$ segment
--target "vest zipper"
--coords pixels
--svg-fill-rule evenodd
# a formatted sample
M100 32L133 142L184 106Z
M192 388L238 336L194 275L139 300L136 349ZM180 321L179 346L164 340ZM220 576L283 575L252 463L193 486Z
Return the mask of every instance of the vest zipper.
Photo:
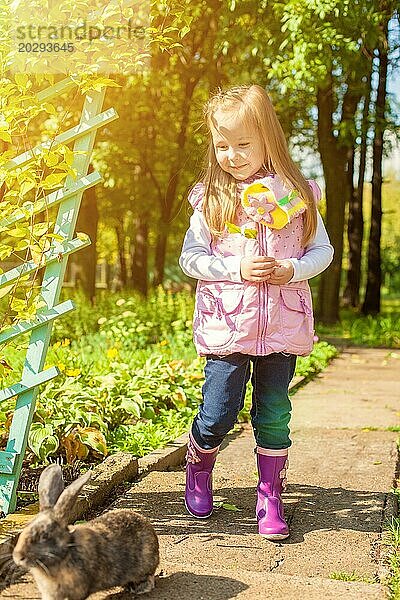
M266 343L265 339L267 327L267 315L268 293L268 284L265 280L260 286L260 299L259 303L261 316L261 329L260 344L261 354L266 354ZM260 247L264 257L266 255L266 243L265 228L267 227L261 224L259 225Z

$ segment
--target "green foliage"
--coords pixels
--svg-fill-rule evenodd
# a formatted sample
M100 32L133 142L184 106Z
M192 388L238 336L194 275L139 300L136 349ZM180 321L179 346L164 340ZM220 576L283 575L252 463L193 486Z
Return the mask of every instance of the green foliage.
M60 340L67 338L73 341L79 341L82 336L98 332L103 338L112 339L122 346L127 346L131 350L133 342L135 350L145 347L149 344L159 343L164 347L164 351L168 351L169 338L173 335L175 347L178 343L183 349L191 339L191 333L190 329L194 306L194 296L188 292L176 293L159 287L151 290L146 300L137 292L127 290L120 294L112 294L108 292L97 295L95 311L86 300L85 296L78 291L73 292L72 296L77 309L72 313L55 322L53 332L53 340ZM71 293L69 289L67 296L71 298Z
M393 302L387 301L383 306L382 314L374 316L363 316L354 310L348 309L341 311L341 322L334 326L324 326L320 324L317 325L318 334L322 336L333 336L347 340L351 343L375 347L400 348L400 308Z
M296 368L296 375L310 378L322 371L329 363L332 359L338 355L338 350L332 345L322 341L315 344L312 352L309 356L303 357L298 357Z
M400 597L400 519L397 517L393 517L385 525L385 530L383 538L383 542L387 547L388 552L385 556L385 562L389 568L390 572L386 580L386 583L389 589L389 597L393 600L398 600Z
M334 572L329 575L330 580L331 579L343 581L362 582L372 584L377 582L370 577L364 576L359 574L355 571L350 572Z
M67 177L76 178L76 170L73 166L74 153L68 146L55 142L39 145L39 141L51 140L65 128L65 123L80 115L80 95L92 90L120 87L118 83L97 73L99 64L108 72L117 73L120 67L129 73L144 65L144 60L150 58L150 48L154 55L181 46L180 41L189 31L192 17L182 9L181 3L151 1L146 7L126 8L123 13L118 3L110 3L107 8L90 14L90 27L103 29L112 25L123 25L122 21L134 16L137 23L143 18L145 35L139 49L132 46L134 39L130 39L129 53L126 48L127 42L114 39L112 45L96 40L78 42L82 47L69 56L63 71L61 53L57 54L56 69L48 68L49 72L68 73L77 86L77 92L72 98L58 93L51 103L47 100L40 101L37 94L46 86L56 83L55 75L40 72L40 61L46 72L43 56L38 53L18 53L12 33L17 23L22 29L27 23L36 30L38 17L44 32L49 23L61 25L63 18L68 28L81 24L82 11L76 11L68 0L55 7L52 2L32 2L14 6L12 12L9 1L0 0L0 74L1 96L0 135L0 197L1 201L0 222L0 261L8 260L21 266L31 260L36 267L32 276L26 275L0 289L0 298L9 296L0 324L1 330L22 320L32 320L39 309L46 307L40 295L39 272L45 263L45 252L64 239L54 228L47 202L48 192L62 188ZM20 153L36 148L20 166L15 159ZM27 63L27 69L15 68L19 58ZM52 55L46 54L46 60L52 60ZM34 74L28 74L31 67Z
M192 342L191 320L193 309L193 295L186 292L173 293L157 288L145 302L140 296L105 295L91 310L81 296L76 295L77 309L75 314L59 320L52 345L49 349L47 365L56 364L62 374L41 388L29 440L30 460L44 463L55 456L63 456L68 463L87 458L101 458L109 452L124 450L140 456L174 439L188 429L201 400L204 360L196 356ZM298 374L310 375L321 370L335 353L335 349L322 342L316 344L312 355L298 360ZM18 371L22 368L21 351L11 347L6 349L6 359L13 369L8 376L8 384L18 379ZM0 420L0 440L6 439L14 402L10 401L1 405ZM61 337L70 332L70 337ZM244 412L242 418L248 418Z

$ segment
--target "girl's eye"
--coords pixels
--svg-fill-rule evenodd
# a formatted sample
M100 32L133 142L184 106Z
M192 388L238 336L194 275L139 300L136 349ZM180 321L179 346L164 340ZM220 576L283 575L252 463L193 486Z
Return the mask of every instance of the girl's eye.
M228 148L225 146L217 146L217 150L221 150L224 151Z
M238 145L243 148L246 147L247 147L251 144L249 143L242 143Z

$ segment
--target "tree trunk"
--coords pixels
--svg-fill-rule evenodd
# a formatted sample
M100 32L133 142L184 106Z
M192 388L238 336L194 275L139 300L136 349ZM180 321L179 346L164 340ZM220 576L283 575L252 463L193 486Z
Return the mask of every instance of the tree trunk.
M162 202L158 227L159 232L156 245L155 254L154 276L153 285L156 286L162 284L164 276L165 260L169 230L183 163L185 158L184 151L188 129L191 104L194 91L200 79L211 71L212 85L217 84L220 80L221 74L217 65L213 66L215 62L215 41L218 29L218 16L224 8L221 0L210 0L206 5L211 11L211 16L207 21L207 25L194 35L193 55L191 64L184 61L185 67L181 74L182 82L184 89L183 100L181 112L182 116L176 142L176 154L169 173L168 184L166 192ZM203 55L203 61L199 63L197 55Z
M349 200L348 211L347 232L349 238L349 228L352 217L353 206L355 199L356 191L354 187L355 149L354 144L351 149L350 154L348 157L348 164L347 181ZM342 306L348 306L351 304L348 291L347 283L343 293L342 300ZM350 239L349 241L349 247L350 245ZM350 256L350 249L349 254Z
M367 92L364 98L364 103L361 130L361 137L358 180L357 187L350 199L348 222L348 234L349 254L348 259L349 265L347 275L347 283L344 295L347 304L353 307L358 307L360 302L361 265L362 255L362 248L364 231L363 202L364 181L366 164L368 121L371 92L371 73L370 71L366 86Z
M346 157L343 152L337 152L337 141L333 134L332 117L334 108L332 80L323 88L319 88L317 94L318 116L318 146L323 166L326 189L327 206L326 211L326 224L335 253L331 265L321 276L318 301L318 318L325 323L333 323L339 321L339 299L340 281L343 247L343 235L345 216L345 192L347 188L346 173Z
M79 286L90 300L92 304L95 302L96 288L97 249L96 247L99 216L97 204L96 192L94 186L84 192L80 209L77 220L76 231L85 233L91 238L91 244L74 255L73 262L81 267L79 277ZM93 168L90 164L89 173L93 172Z
M133 289L137 290L147 297L148 289L148 280L147 276L148 270L148 240L149 228L147 220L147 215L144 214L137 218L132 234L131 253L131 281Z
M119 265L120 269L119 275L121 286L124 289L127 285L127 268L125 250L125 234L123 226L120 222L115 226L116 236L117 236L118 250Z
M168 180L168 184L160 216L158 234L155 252L155 264L153 285L156 286L162 284L164 275L166 250L172 212L176 196L184 153L184 148L186 140L191 101L198 78L190 77L186 82L182 110L182 117L179 132L177 138L177 151L176 158L171 167Z
M380 298L382 277L381 268L381 250L380 246L381 240L382 208L382 171L383 139L385 127L385 108L388 59L387 48L387 35L388 31L386 22L385 39L379 51L379 71L378 88L376 101L375 126L373 146L373 166L372 189L371 220L368 254L367 283L364 301L362 308L362 314L378 314L380 310Z
M334 258L329 269L322 274L319 295L319 318L325 323L333 323L339 320L339 301L343 248L343 236L345 221L345 208L353 192L353 156L354 134L353 129L354 117L361 95L357 89L358 82L353 74L348 77L347 84L347 90L343 99L341 121L340 125L345 134L334 135L333 115L337 108L334 102L333 76L331 74L326 86L318 90L317 95L318 117L318 143L324 172L326 187L327 209L326 217L328 230L335 250Z

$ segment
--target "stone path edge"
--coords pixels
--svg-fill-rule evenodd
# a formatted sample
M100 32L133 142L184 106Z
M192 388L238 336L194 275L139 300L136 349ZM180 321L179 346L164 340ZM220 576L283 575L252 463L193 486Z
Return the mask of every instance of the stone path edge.
M386 584L391 575L390 562L390 557L393 551L391 540L391 534L388 527L393 518L398 517L399 513L399 503L397 495L392 491L388 491L386 498L386 502L383 511L381 525L381 534L379 548L379 552L377 560L378 566L377 573L380 583ZM398 479L400 457L398 448L397 455L397 461L395 473L393 475L393 484L396 488Z

